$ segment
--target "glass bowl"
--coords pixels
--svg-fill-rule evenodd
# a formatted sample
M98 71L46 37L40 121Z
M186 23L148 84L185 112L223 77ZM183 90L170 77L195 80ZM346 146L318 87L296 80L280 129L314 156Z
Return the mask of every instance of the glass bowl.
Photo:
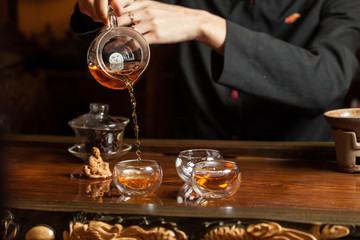
M76 136L76 145L69 149L71 153L82 158L88 154L91 154L91 149L96 146L101 152L102 156L113 157L119 154L126 153L126 151L129 146L125 146L125 151L122 151L123 147L123 140L125 128L130 121L127 117L113 116L108 114L109 107L107 104L97 103L89 103L90 111L86 114L80 116L68 122L68 123L73 130Z
M180 152L176 159L175 164L176 170L178 174L178 175L184 182L188 182L190 180L192 173L193 168L195 163L202 161L218 160L222 160L223 158L221 154L218 150L210 149L191 149L189 150L185 150Z
M239 168L235 162L223 160L219 160L215 161L207 161L199 162L194 165L193 171L191 179L191 184L196 193L197 193L204 198L214 198L214 199L230 197L235 194L240 186L241 180L241 173Z
M140 160L135 159L131 160L127 160L118 162L114 167L113 172L113 180L115 185L120 191L123 195L130 196L146 196L150 195L158 189L162 181L163 175L162 169L160 165L157 161L153 160L148 160L144 159Z

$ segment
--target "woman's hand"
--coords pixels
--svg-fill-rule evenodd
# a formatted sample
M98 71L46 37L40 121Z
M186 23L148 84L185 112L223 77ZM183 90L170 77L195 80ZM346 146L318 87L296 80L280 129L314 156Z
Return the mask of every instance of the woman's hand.
M128 6L134 2L134 0L82 0L78 0L79 8L81 12L87 15L92 18L95 22L103 22L106 26L107 22L108 10L109 3L112 7L116 16L120 16L121 15L124 8L124 7Z
M187 8L175 5L160 3L160 2L145 0L136 0L134 3L124 8L121 15L118 19L118 24L122 26L132 25L135 29L144 35L144 36L150 44L162 44L175 43L193 40L199 41L209 46L221 54L223 54L226 34L226 23L225 19L202 10Z
M118 26L131 26L144 35L149 44L167 44L195 40L204 43L219 53L223 55L226 33L226 22L223 18L205 11L197 9L186 8L181 6L161 3L156 1L144 0L109 0L115 14L118 18ZM80 9L84 13L91 17L95 21L103 21L106 25L108 6L108 0L78 0Z

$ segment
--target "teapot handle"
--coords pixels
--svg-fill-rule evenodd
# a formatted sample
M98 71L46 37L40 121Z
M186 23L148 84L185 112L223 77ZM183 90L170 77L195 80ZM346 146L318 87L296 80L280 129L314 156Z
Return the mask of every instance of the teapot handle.
M109 5L108 8L108 24L107 29L109 30L115 28L119 27L118 26L117 18L116 17L114 13L113 9L111 5Z

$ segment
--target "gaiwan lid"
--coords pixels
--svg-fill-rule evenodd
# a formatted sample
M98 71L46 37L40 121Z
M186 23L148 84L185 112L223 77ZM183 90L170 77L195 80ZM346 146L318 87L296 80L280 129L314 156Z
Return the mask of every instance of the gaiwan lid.
M107 130L120 130L124 129L129 122L128 118L116 116L116 117L112 116L108 114L109 107L107 104L97 103L89 103L90 110L89 112L74 119L69 121L68 123L72 128L79 129L84 129Z

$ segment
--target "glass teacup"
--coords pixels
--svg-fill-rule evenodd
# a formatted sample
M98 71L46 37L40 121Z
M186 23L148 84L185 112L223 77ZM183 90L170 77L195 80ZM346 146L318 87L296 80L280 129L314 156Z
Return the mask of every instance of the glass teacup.
M163 175L162 169L160 165L157 161L144 159L140 161L136 159L131 160L127 160L118 162L114 167L113 172L113 180L115 185L120 191L123 195L130 196L146 196L150 195L156 191L159 187L162 181Z
M192 174L193 168L195 163L202 161L220 160L224 159L223 158L221 154L218 150L212 149L191 149L189 150L185 150L180 152L176 159L175 164L178 175L184 182L188 182L190 179Z
M193 171L191 179L191 184L196 193L197 193L204 198L222 198L229 197L235 194L240 186L241 182L241 173L239 168L235 162L223 160L219 160L217 161L207 161L199 162L194 165Z

